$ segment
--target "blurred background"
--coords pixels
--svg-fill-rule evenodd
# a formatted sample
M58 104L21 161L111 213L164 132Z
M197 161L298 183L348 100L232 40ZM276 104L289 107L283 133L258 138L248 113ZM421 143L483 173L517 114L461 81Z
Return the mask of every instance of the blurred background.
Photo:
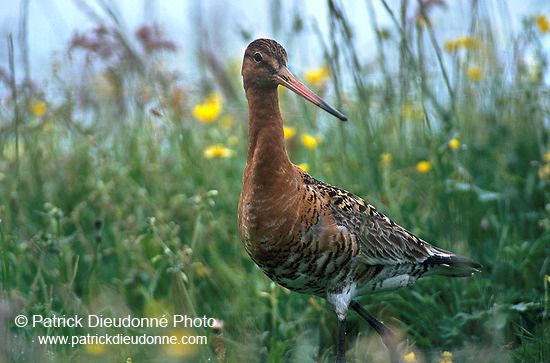
M183 70L200 65L198 50L204 47L210 47L217 50L223 58L237 58L244 49L248 40L263 37L276 38L287 47L300 43L293 55L297 66L314 65L321 54L316 40L318 31L326 38L331 28L327 2L310 0L296 4L288 1L269 1L252 4L248 3L215 1L135 1L127 0L109 1L53 0L47 2L19 0L5 2L2 6L0 31L4 39L11 33L19 47L15 51L16 64L20 65L25 61L29 63L31 77L40 79L48 76L52 56L66 49L69 37L76 32L83 32L97 25L98 19L102 22L115 21L106 17L106 7L113 12L119 25L126 31L132 31L145 24L158 24L166 34L170 35L179 50L168 58L175 67L179 66ZM432 23L438 25L438 37L445 39L461 34L469 28L470 24L467 20L474 8L491 21L492 29L499 41L506 42L521 28L522 20L534 14L547 12L550 7L544 0L504 1L490 0L486 1L434 2L430 15ZM362 59L373 59L372 49L375 39L370 11L374 11L378 25L382 28L390 28L393 22L381 2L374 1L367 7L363 2L353 1L345 5L346 17L354 29L354 42ZM0 65L7 69L8 63L8 50L5 46L0 49ZM407 16L413 17L416 5L414 1L408 1ZM386 2L396 10L400 1L394 0Z
M285 90L280 92L287 147L291 160L315 177L360 195L398 223L433 244L473 258L484 265L484 271L469 279L429 278L406 290L363 297L360 302L399 334L404 362L550 362L550 203L549 83L550 6L546 0L516 1L375 0L369 1L270 1L258 2L186 1L22 0L2 3L0 61L0 362L35 361L201 362L206 361L329 362L334 360L336 317L324 300L291 292L270 282L246 255L237 232L236 213L242 170L246 161L247 112L240 72L243 50L256 37L276 38L288 51L290 71L349 118L344 124ZM180 314L217 319L215 326L188 329L15 327L15 316L51 316L101 314L110 317L159 317ZM205 336L208 343L192 345L106 345L84 342L74 346L39 342L39 336L84 336L89 334ZM354 312L348 315L348 361L387 362L387 351L376 334Z

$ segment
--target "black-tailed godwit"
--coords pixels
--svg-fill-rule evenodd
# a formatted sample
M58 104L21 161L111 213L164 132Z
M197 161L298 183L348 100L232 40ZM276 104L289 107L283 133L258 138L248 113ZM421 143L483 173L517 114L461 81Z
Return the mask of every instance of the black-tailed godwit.
M336 362L345 362L345 318L350 307L360 314L377 331L388 348L392 362L399 360L396 341L391 331L353 299L359 295L392 290L411 285L420 277L434 275L465 277L479 271L481 265L467 258L433 246L404 229L362 199L344 190L318 180L291 163L285 147L282 116L279 109L277 87L281 85L291 90L345 122L346 117L331 107L297 80L287 69L287 53L281 45L271 39L257 39L248 46L245 52L242 69L243 82L248 104L248 120L249 134L247 163L244 170L238 213L239 231L246 251L263 272L274 281L293 291L319 296L327 300L336 312L339 323Z

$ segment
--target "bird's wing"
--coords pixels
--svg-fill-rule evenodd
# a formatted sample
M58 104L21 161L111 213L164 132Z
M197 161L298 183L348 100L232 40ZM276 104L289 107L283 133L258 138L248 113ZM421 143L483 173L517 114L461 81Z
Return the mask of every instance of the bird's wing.
M481 265L470 259L431 245L392 221L374 207L353 194L344 190L318 180L304 172L300 171L305 184L316 190L323 200L330 204L331 214L335 222L341 229L345 229L351 236L350 240L360 240L360 248L361 260L367 265L378 265L382 266L408 264L421 265L432 274L438 274L452 276L470 276L473 272L477 272Z
M361 237L361 252L364 263L371 265L414 264L424 266L426 273L460 277L470 276L473 272L478 272L481 265L468 258L434 246L421 239L394 222L370 205L368 205L364 213L364 218L360 233Z
M420 263L432 256L439 255L442 257L449 257L454 254L430 245L394 222L370 205L368 205L360 232L362 243L362 253L367 263L372 264Z

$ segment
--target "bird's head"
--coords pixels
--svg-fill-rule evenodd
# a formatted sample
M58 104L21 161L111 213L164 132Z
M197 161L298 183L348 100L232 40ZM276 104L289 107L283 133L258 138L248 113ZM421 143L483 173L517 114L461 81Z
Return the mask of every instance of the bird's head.
M276 88L278 85L282 85L343 121L348 119L329 105L295 78L290 72L287 66L287 53L283 47L275 41L270 39L257 39L248 45L244 56L242 70L243 81L245 90L254 89Z

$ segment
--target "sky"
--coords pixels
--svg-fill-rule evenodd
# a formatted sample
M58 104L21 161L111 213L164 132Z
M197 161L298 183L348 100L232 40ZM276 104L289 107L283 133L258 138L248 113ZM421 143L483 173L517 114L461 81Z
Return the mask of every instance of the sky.
M21 50L24 43L20 40L25 39L29 53L31 79L46 78L50 73L53 54L66 50L73 32L85 32L95 26L93 18L85 9L92 9L99 13L103 13L98 5L99 1L107 2L116 12L122 24L131 33L141 24L159 23L169 39L175 40L180 50L172 60L181 70L191 71L199 42L207 42L225 59L239 60L247 43L240 34L247 31L253 38L262 36L273 37L279 35L285 39L277 39L284 45L299 41L299 63L315 66L318 56L315 49L316 37L313 33L295 39L287 32L274 33L267 18L278 12L272 10L274 6L283 8L278 13L284 28L290 28L291 15L297 12L304 14L306 25L318 24L319 29L326 35L330 28L327 22L326 1L312 0L297 2L286 0L256 1L186 0L0 0L0 44L0 68L8 70L8 35L11 34L14 40L16 66L21 67ZM491 17L504 41L520 26L523 18L537 14L550 15L550 0L479 0L485 16ZM467 32L469 25L469 9L472 0L448 0L449 6L437 8L430 14L434 28L438 28L437 34L444 39L458 36ZM360 49L365 49L365 58L374 43L366 1L351 1L343 1L346 13L354 27L356 43ZM391 27L391 21L379 0L372 0L378 23ZM21 21L26 3L27 37L22 38ZM400 0L387 0L389 5L398 13ZM208 34L196 32L201 21ZM416 1L409 0L412 16ZM22 70L16 68L16 73L21 74Z

